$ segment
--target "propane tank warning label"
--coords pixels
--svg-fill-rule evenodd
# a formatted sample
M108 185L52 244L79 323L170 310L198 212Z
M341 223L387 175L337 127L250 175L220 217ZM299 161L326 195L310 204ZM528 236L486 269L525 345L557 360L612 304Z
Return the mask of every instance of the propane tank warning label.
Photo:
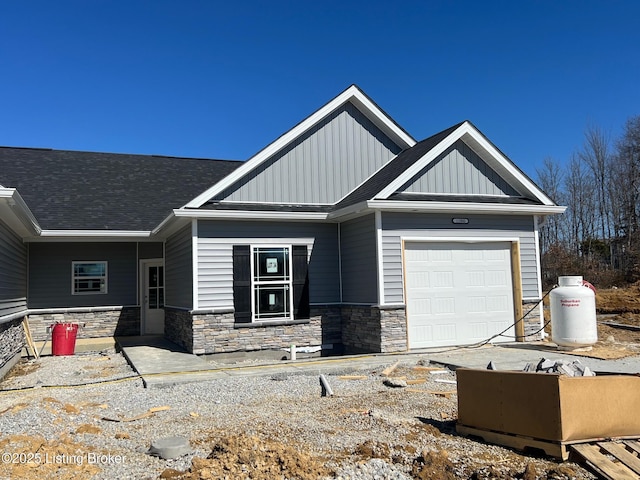
M579 307L582 300L578 299L561 299L560 302L562 307L568 307L566 308L575 307Z

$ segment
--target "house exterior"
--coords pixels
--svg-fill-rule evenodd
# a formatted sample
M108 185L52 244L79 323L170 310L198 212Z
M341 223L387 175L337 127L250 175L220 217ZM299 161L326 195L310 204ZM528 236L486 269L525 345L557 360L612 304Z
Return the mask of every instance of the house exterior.
M21 321L27 314L35 340L47 338L46 327L55 322L79 322L81 337L161 334L196 354L282 348L291 344L317 346L336 352L384 352L473 343L502 331L515 336L514 321L542 296L537 230L546 216L564 212L470 122L465 121L417 142L357 87L353 85L245 162L0 147L0 331L2 363L7 363L23 345ZM539 309L527 317L528 332L541 326Z

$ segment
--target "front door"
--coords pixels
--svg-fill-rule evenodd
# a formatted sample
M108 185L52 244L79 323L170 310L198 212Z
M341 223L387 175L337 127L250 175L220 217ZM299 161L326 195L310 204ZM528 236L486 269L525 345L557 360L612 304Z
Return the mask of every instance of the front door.
M162 260L143 260L141 263L142 317L142 335L159 334L164 334L164 268Z

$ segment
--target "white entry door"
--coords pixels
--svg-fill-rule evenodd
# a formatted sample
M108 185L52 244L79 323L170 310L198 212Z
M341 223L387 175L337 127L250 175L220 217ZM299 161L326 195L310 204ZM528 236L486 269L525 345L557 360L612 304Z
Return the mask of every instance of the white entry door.
M484 340L508 327L514 322L514 313L510 242L477 242L473 243L451 242L405 242L405 282L409 348L421 348L470 344ZM515 335L512 327L505 335Z
M164 334L164 268L162 260L141 260L141 274L142 306L141 310L142 316L142 334Z

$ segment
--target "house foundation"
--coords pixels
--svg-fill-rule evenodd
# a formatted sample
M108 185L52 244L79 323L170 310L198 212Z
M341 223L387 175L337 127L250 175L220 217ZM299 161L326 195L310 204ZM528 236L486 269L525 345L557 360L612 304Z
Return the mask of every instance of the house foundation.
M91 338L140 335L140 307L112 307L111 308L67 309L39 310L29 314L29 323L34 341L43 341L49 339L48 327L56 323L76 323L80 325L77 336L81 338Z
M172 308L165 308L165 337L195 354L208 354L241 351L272 350L287 348L292 344L303 346L323 346L328 349L341 349L340 322L339 308L332 306L316 306L311 308L311 314L309 319L279 322L241 324L235 323L233 310L200 313Z
M326 350L335 353L368 353L406 351L406 322L404 308L384 309L377 307L354 305L316 305L311 307L310 319L291 321L242 324L235 323L233 310L201 313L171 308L165 308L165 337L195 354L209 354L241 351L274 350L289 348L291 344L302 346L321 346Z

